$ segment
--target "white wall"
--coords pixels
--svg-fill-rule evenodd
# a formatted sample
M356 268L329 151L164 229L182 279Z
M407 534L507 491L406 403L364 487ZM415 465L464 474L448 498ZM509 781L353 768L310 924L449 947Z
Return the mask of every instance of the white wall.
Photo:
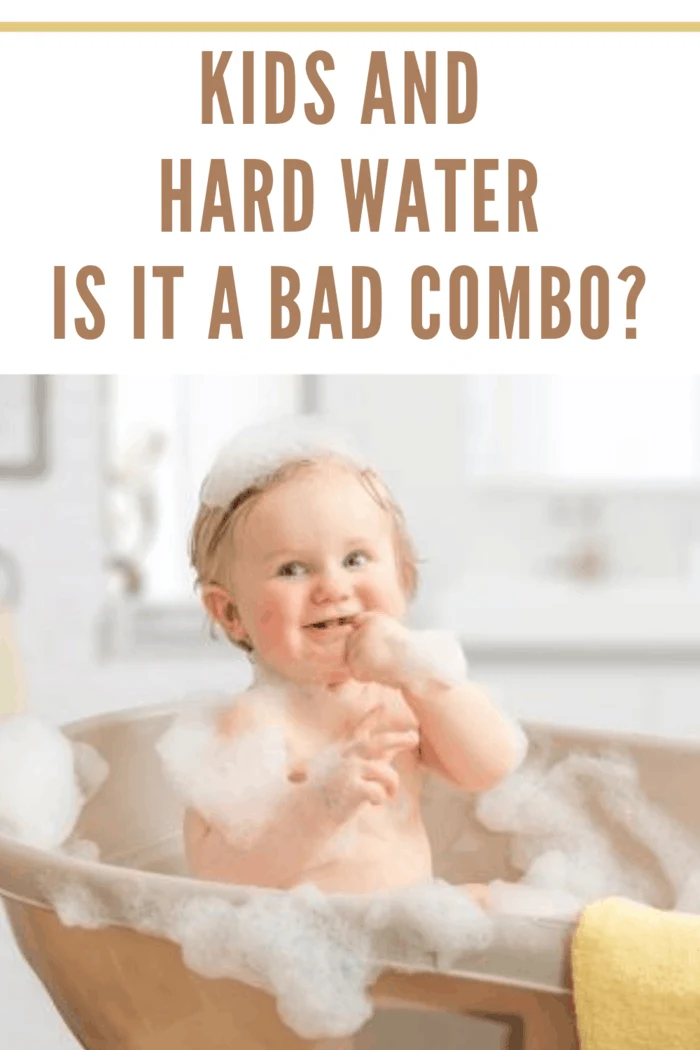
M448 376L335 376L325 377L321 384L321 407L341 425L355 431L369 457L386 479L404 511L422 563L421 582L416 611L418 619L430 593L454 578L455 572L464 568L466 557L463 481L466 477L466 451L461 436L463 432L464 396L459 378Z
M466 416L468 402L462 376L336 376L324 378L321 385L323 408L360 435L368 451L392 485L406 511L421 555L426 559L423 574L427 594L447 581L451 583L461 574L554 575L561 573L565 559L576 550L583 533L575 518L581 494L468 486L469 471ZM607 578L619 580L646 577L689 579L692 547L700 548L700 489L653 491L631 488L594 494L599 519L583 531L599 550Z

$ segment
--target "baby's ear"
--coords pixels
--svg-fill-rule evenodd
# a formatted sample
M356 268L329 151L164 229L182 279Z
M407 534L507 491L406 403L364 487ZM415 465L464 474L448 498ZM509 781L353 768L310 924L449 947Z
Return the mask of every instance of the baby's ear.
M213 584L203 587L201 595L203 604L213 619L222 626L228 635L237 641L246 641L246 633L238 614L237 608L230 594L222 587Z

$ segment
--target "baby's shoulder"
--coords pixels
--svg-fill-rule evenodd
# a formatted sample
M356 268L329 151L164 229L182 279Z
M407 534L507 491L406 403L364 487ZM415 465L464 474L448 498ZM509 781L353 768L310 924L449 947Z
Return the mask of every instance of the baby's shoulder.
M225 737L233 737L273 727L286 727L286 716L279 703L275 703L265 689L253 686L233 699L230 705L218 712L216 726L218 733Z

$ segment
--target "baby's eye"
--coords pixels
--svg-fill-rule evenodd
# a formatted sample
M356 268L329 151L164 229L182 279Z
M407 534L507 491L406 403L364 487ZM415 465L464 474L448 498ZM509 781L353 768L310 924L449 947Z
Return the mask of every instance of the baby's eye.
M294 561L283 564L277 571L277 576L296 577L300 576L305 573L306 569L304 565L297 561Z
M343 562L344 566L350 568L358 568L367 564L369 560L369 556L364 551L357 550L349 553L345 558Z

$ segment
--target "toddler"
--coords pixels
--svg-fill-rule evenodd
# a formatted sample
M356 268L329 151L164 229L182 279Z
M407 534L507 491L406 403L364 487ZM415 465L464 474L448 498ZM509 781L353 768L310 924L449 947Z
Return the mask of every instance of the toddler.
M190 552L204 606L233 643L249 652L255 671L253 684L217 717L217 738L232 788L230 808L192 804L185 817L185 848L191 872L206 879L282 888L310 882L326 892L368 892L418 884L432 878L430 846L420 813L421 786L427 769L471 792L487 790L515 771L527 746L521 730L494 707L482 690L467 680L464 659L456 640L439 632L410 630L403 621L417 582L416 558L401 513L378 475L342 440L306 417L244 431L222 450L203 486ZM486 904L486 887L469 886L472 896Z

